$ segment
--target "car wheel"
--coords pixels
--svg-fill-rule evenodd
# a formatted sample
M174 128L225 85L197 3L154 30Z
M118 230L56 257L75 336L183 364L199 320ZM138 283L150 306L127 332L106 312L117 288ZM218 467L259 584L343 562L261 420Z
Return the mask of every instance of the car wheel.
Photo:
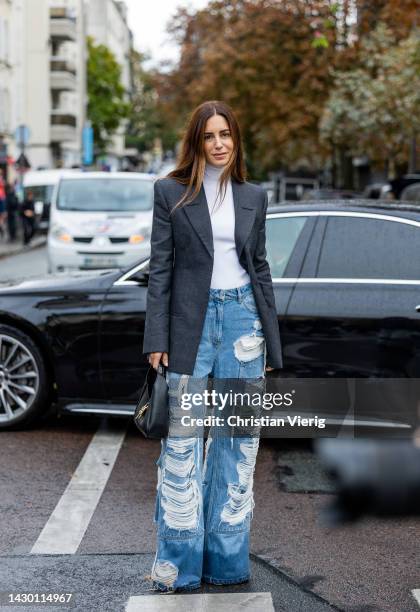
M11 326L1 324L0 329L0 430L25 427L32 423L43 413L47 412L49 407L48 378L43 359L39 349L30 337L22 331Z

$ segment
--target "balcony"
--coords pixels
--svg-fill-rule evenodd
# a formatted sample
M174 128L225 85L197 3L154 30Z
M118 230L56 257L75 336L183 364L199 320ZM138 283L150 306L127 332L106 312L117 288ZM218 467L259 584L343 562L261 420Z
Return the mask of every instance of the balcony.
M50 85L52 90L63 91L74 91L76 88L76 71L73 64L66 59L55 56L50 59Z
M52 38L61 42L66 41L75 41L77 37L76 25L76 21L71 14L66 8L57 7L57 8L50 8L50 33Z
M70 112L65 110L57 110L51 110L51 142L57 143L76 140L76 127L77 123L76 116Z

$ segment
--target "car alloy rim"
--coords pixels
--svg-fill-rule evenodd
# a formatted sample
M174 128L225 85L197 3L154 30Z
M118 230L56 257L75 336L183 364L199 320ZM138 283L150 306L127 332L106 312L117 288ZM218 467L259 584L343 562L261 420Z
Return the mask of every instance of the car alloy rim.
M39 371L33 355L22 342L11 336L4 334L0 334L0 423L10 421L21 415L29 409L38 393L39 383Z

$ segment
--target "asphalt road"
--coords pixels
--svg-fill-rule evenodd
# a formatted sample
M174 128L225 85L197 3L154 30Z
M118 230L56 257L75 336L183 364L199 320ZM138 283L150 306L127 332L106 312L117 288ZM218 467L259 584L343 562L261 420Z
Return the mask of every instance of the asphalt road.
M4 251L8 246L3 244L0 262L0 281L7 281L11 279L31 278L41 275L47 274L47 265L46 246L32 247L28 250L22 250L22 252L15 254L9 257L4 257ZM12 248L16 248L15 244ZM23 249L21 245L18 246Z
M32 430L0 433L0 610L39 610L41 606L3 606L7 592L73 593L73 607L47 607L82 611L163 610L230 610L309 612L340 610L351 612L416 612L420 607L414 595L420 587L420 565L417 539L420 534L420 520L387 520L365 519L349 527L327 528L320 519L322 509L332 498L334 488L325 476L308 442L273 440L261 440L254 480L255 504L251 538L252 578L248 584L232 587L204 587L194 594L169 596L152 594L148 578L155 549L155 526L153 521L156 487L156 460L159 454L159 442L144 440L129 421L94 417L52 417ZM7 274L37 275L44 271L43 248L2 260L1 275L7 262Z

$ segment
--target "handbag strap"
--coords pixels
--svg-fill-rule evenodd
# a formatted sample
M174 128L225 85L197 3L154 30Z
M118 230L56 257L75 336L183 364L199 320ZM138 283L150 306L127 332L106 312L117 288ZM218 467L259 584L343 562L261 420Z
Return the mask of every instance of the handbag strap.
M144 383L140 392L140 396L142 395L145 389L150 383L150 376L153 375L156 379L157 372L163 376L165 379L166 377L167 366L162 365L164 364L159 364L159 365L156 371L153 367L154 366L149 365L149 368L146 375Z
M149 377L151 366L149 366L149 368L146 374L143 385L139 393L139 397L143 397L142 396L145 390L149 383Z
M160 374L165 377L166 377L166 374L168 367L160 363L159 364L157 370L159 374Z

